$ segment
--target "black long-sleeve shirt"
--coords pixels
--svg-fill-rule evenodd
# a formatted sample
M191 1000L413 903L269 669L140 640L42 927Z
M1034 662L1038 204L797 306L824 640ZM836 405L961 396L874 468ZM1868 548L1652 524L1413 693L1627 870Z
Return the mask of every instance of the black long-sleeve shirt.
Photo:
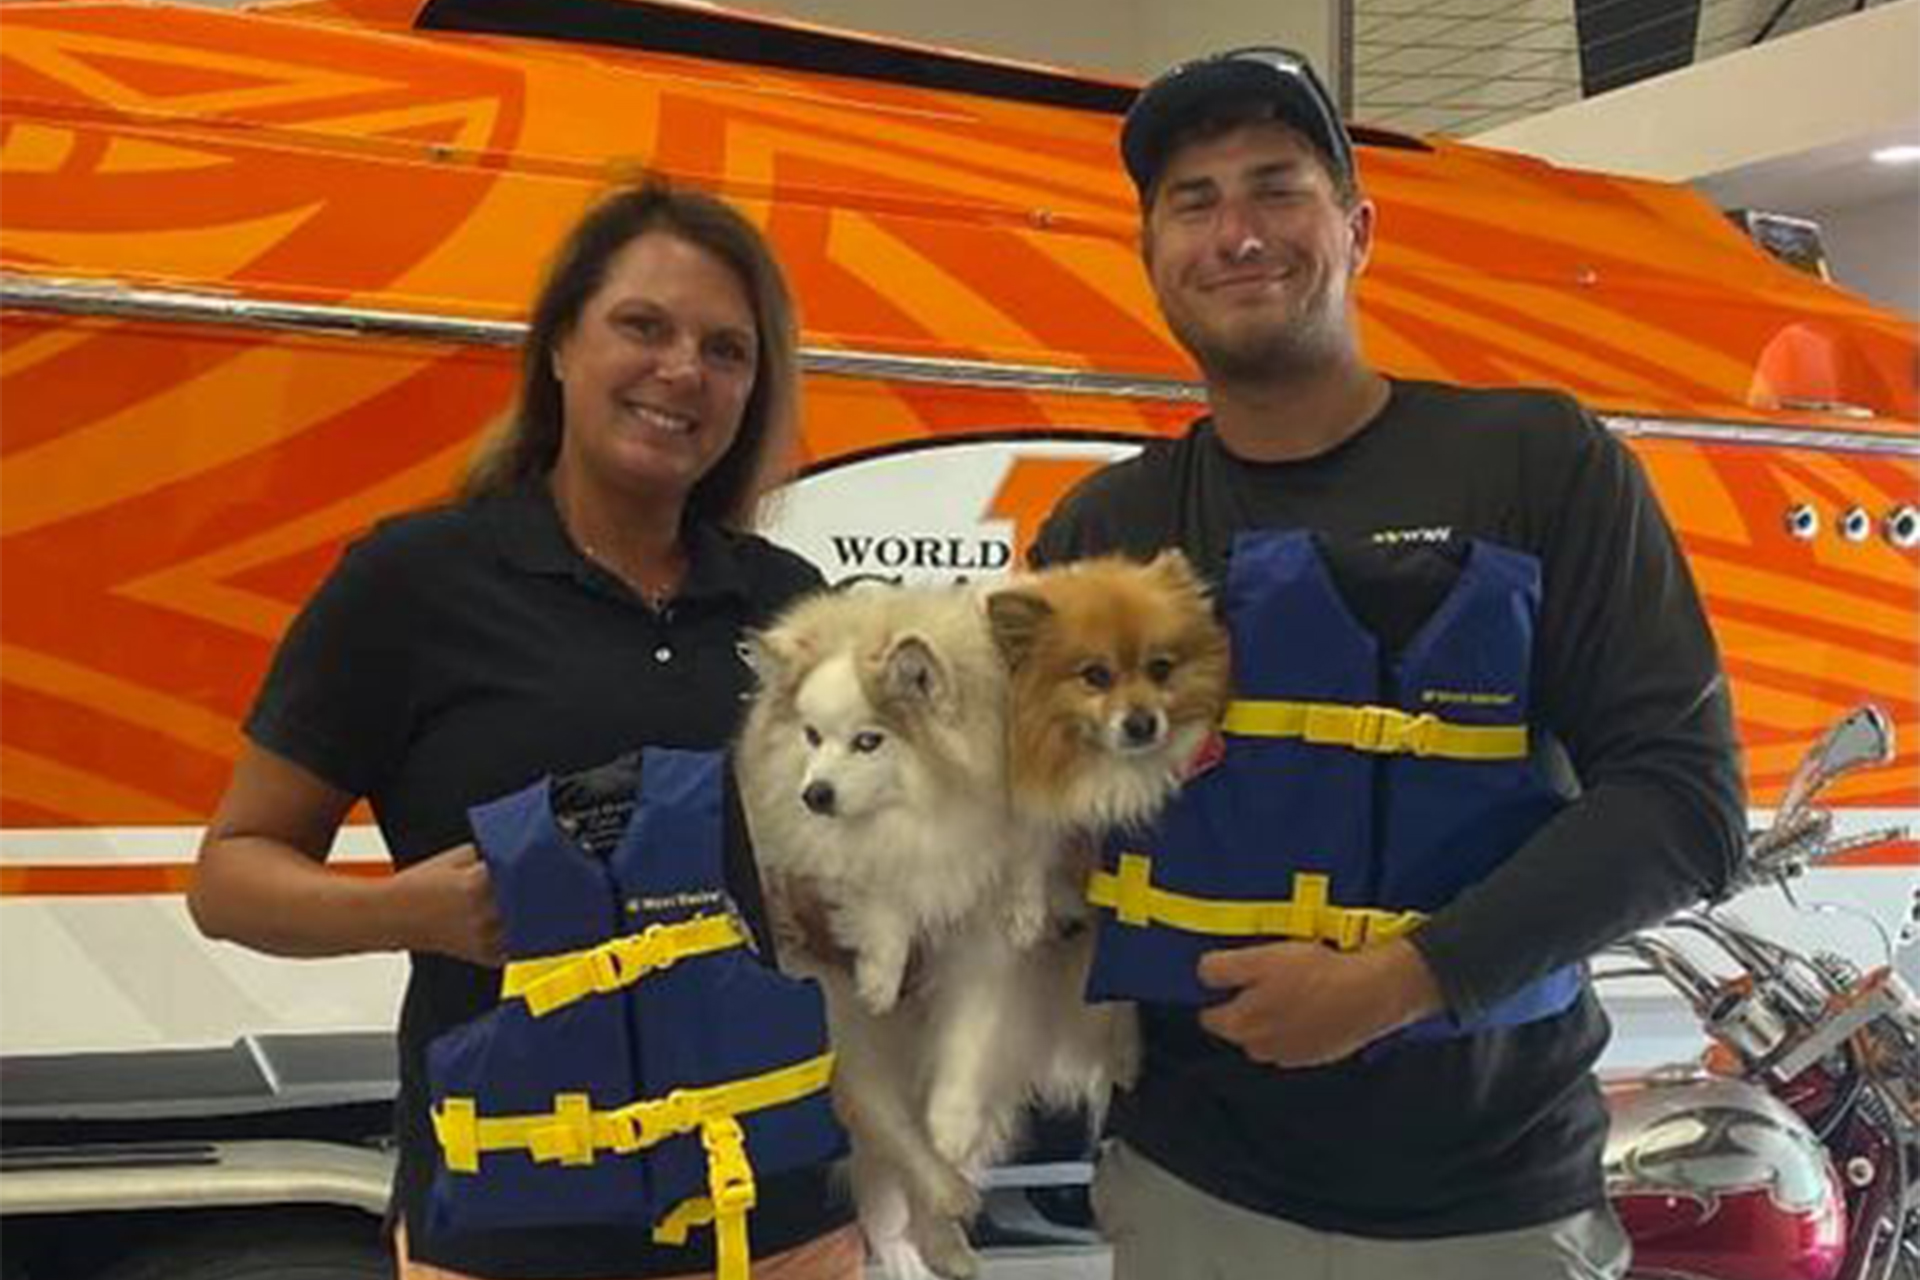
M1725 679L1689 571L1650 489L1632 456L1573 401L1549 392L1472 390L1396 380L1387 406L1357 434L1330 451L1302 461L1254 464L1231 455L1206 421L1090 478L1054 512L1032 550L1037 565L1116 550L1137 556L1179 546L1217 586L1235 533L1258 528L1314 529L1345 599L1388 648L1411 633L1448 585L1464 538L1482 538L1538 557L1544 579L1531 682L1536 732L1562 760L1578 798L1486 880L1459 895L1413 936L1453 1011L1469 1014L1724 885L1740 855L1744 801ZM1609 1032L1598 1003L1588 994L1564 1015L1524 1026L1292 1072L1258 1065L1201 1031L1190 1010L1143 1009L1148 1053L1140 1086L1115 1105L1116 1132L1186 1180L1233 1203L1319 1228L1372 1236L1427 1237L1517 1228L1597 1204L1606 1116L1590 1072Z

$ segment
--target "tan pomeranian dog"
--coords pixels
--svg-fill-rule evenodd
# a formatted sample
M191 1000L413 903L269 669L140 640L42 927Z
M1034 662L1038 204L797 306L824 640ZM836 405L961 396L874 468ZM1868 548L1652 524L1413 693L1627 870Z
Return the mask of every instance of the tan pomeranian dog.
M1061 1042L1068 1061L1084 1061L1097 1051L1105 1084L1130 1085L1138 1066L1138 1030L1132 1005L1087 1005L1084 994L1094 952L1093 910L1085 896L1103 837L1115 829L1152 822L1216 736L1232 692L1227 632L1215 617L1205 586L1181 553L1168 550L1146 564L1119 557L1095 558L1028 575L988 597L989 620L1009 671L1007 775L1012 806L1021 824L1045 851L1050 944L1025 953L1027 1000L1006 1005L1003 1019L1051 1018L1055 1025L1098 1028L1102 1041L1091 1049L1083 1036ZM1016 1041L1032 1031L1002 1026L995 1034ZM1090 1096L1096 1123L1106 1097Z
M976 1010L972 1028L980 1047L948 1068L957 1077L1008 1071L1010 1062L991 1060L992 1047L1025 1046L1028 1078L1045 1082L1027 1093L1055 1106L1084 1105L1098 1127L1111 1085L1130 1086L1138 1069L1138 1029L1132 1004L1086 1002L1085 991L1096 938L1086 892L1102 838L1111 830L1155 819L1216 733L1230 698L1231 675L1226 631L1216 620L1204 585L1180 553L1166 552L1147 565L1117 557L1090 560L1021 577L989 594L986 612L1008 670L1006 774L1015 821L1047 873L1047 928L1037 944L1002 957L1012 970L996 984L1004 996L991 1010Z
M1216 618L1204 584L1181 553L1167 550L1146 565L1119 557L1089 559L1032 575L990 596L988 608L997 643L1010 668L1009 774L1015 808L1027 819L1044 823L1060 837L1097 837L1115 828L1147 822L1157 815L1217 730L1232 692L1227 632Z

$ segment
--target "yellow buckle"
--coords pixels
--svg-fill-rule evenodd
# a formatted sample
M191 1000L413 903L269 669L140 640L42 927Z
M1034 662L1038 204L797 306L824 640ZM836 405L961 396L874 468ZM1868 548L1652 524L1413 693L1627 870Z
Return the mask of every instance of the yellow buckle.
M627 940L622 949L624 957L634 972L644 974L660 967L667 951L667 938L659 924L649 926L639 934Z
M479 1124L476 1099L470 1097L448 1097L432 1114L432 1123L443 1150L445 1163L449 1172L470 1174L479 1172L480 1155Z
M1438 717L1430 713L1423 713L1406 718L1401 740L1403 750L1418 757L1425 757L1438 746L1443 724Z
M600 1118L605 1126L606 1145L617 1154L628 1155L642 1148L643 1127L629 1109L623 1108L606 1113Z
M692 1096L685 1090L675 1090L660 1098L641 1102L622 1109L619 1114L633 1126L636 1147L647 1147L693 1128L699 1121L698 1109Z
M612 994L628 987L649 974L689 956L703 955L745 944L746 937L729 917L710 914L672 925L654 924L637 934L621 937L579 951L510 962L502 975L502 999L523 998L531 1015L537 1018L589 996Z
M667 1113L667 1099L638 1102L607 1113L603 1117L608 1126L610 1147L619 1154L628 1154L649 1147L679 1131Z
M755 1206L757 1195L753 1171L744 1146L744 1130L733 1116L722 1115L705 1121L702 1126L702 1143L708 1155L710 1195L717 1215L744 1213Z
M1397 728L1392 722L1397 713L1389 708L1368 705L1355 708L1352 737L1349 745L1360 751L1375 752L1393 749L1387 745L1390 732Z
M620 991L625 983L620 957L614 949L597 949L589 953L587 960L587 971L590 985L597 994L609 994Z
M1329 907L1323 910L1319 924L1321 936L1326 940L1333 942L1337 949L1347 952L1360 950L1366 944L1369 927L1369 914L1363 909L1345 909Z
M1351 736L1345 744L1358 751L1387 754L1408 753L1418 756L1426 756L1437 743L1442 724L1438 718L1430 713L1412 715L1391 707L1364 705L1352 709Z
M1320 941L1324 931L1323 923L1335 910L1330 901L1331 880L1327 874L1296 872L1292 878L1292 898L1273 905L1285 913L1285 921L1275 920L1277 927L1271 930L1280 936L1302 941Z
M555 1097L555 1111L527 1135L527 1146L531 1156L538 1163L557 1162L564 1166L591 1166L595 1159L595 1138L591 1100L587 1094L560 1094Z

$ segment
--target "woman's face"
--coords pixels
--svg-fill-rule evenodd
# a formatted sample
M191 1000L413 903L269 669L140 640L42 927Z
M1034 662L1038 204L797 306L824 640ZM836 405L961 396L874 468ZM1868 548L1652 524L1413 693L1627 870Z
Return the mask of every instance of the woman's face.
M603 282L553 351L553 370L563 390L564 432L558 467L579 480L683 504L694 484L723 457L736 438L756 373L756 322L746 288L734 270L716 255L664 229L634 238L609 261Z

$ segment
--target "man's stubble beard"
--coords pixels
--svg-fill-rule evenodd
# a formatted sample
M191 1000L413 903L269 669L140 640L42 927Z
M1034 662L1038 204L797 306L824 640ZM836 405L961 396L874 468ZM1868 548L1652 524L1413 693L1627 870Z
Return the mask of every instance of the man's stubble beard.
M1199 365L1210 384L1255 385L1274 383L1319 372L1344 361L1352 343L1344 314L1324 299L1307 314L1290 317L1276 325L1265 325L1237 338L1217 333L1203 325L1171 314L1166 317L1175 337Z

